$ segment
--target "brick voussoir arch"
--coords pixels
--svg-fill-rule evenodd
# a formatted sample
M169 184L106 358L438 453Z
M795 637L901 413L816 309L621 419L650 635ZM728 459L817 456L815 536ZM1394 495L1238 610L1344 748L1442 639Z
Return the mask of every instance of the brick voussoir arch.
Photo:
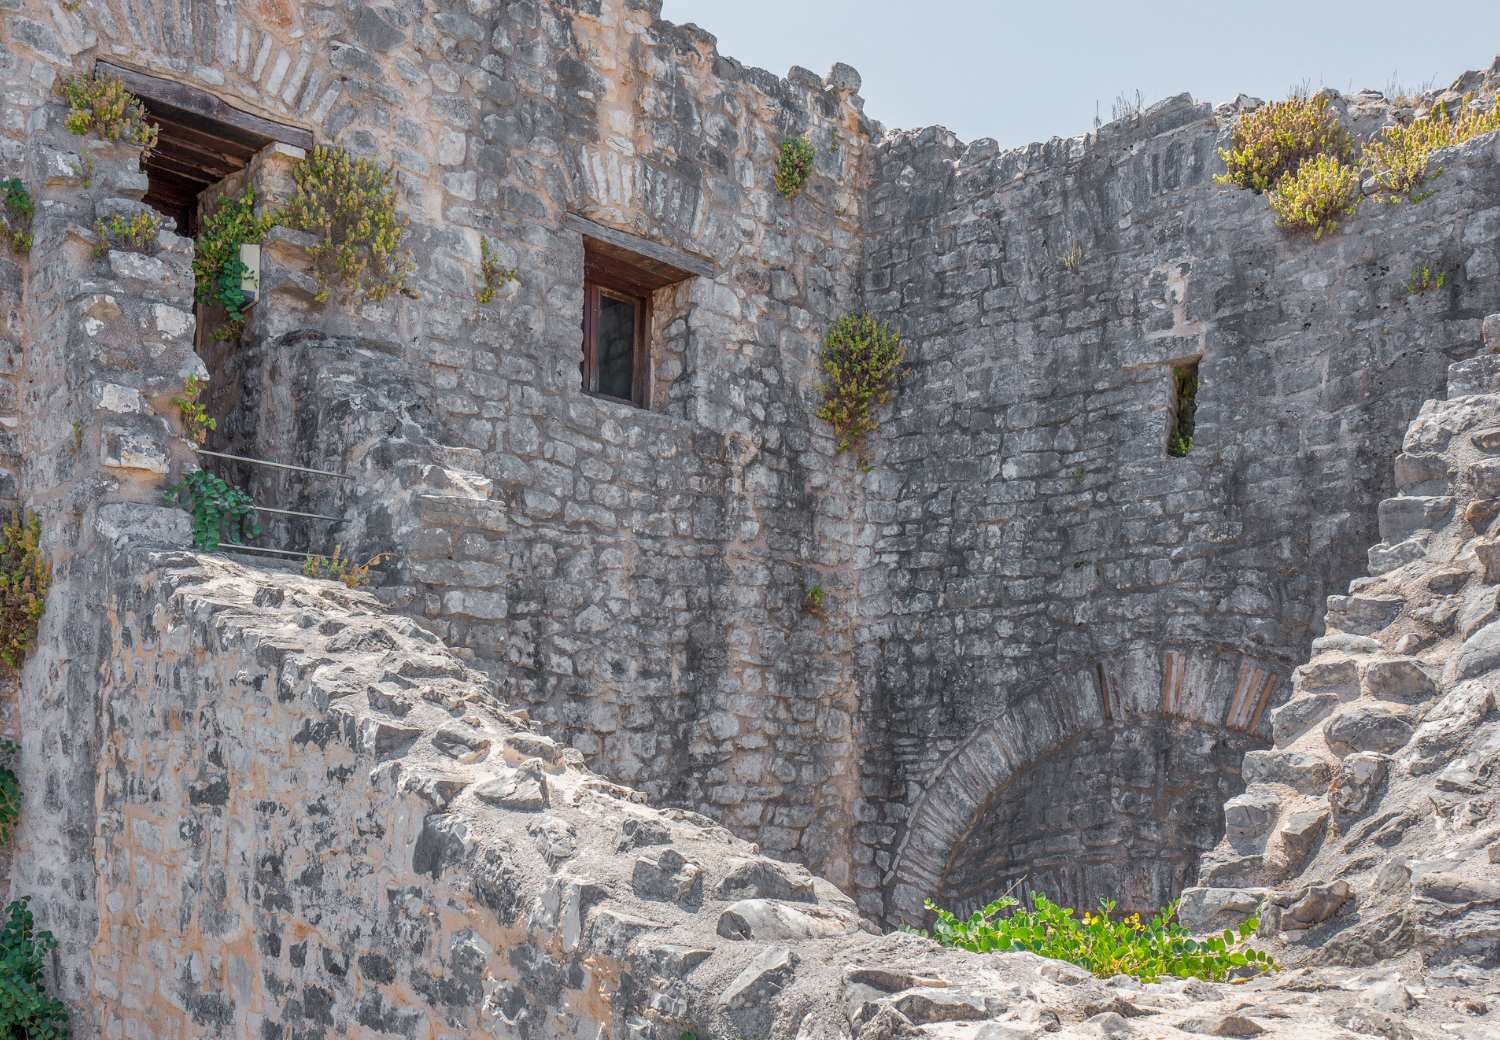
M1063 744L1073 736L1114 722L1160 718L1264 737L1269 725L1268 711L1282 676L1275 666L1235 653L1207 649L1139 647L1073 671L1023 699L1007 716L983 723L944 759L915 805L886 879L886 916L899 924L917 925L922 921L924 899L937 891L953 851L998 790L1020 769Z

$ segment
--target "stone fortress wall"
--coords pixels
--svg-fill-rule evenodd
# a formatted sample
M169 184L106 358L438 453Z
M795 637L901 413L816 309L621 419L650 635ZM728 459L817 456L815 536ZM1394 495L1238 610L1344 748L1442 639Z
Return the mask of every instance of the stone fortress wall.
M4 157L42 186L38 241L29 265L0 264L0 292L15 282L1 328L25 353L14 381L19 493L50 522L66 602L98 607L110 545L174 533L159 487L191 459L163 400L194 367L186 243L167 234L157 257L88 256L93 218L140 204L130 149L100 149L63 133L51 80L104 59L168 77L398 167L417 259L413 297L357 309L312 307L299 236L279 230L268 244L264 292L239 353L212 358L222 447L355 474L352 488L254 478L261 500L349 516L326 540L399 556L380 597L427 624L598 772L667 804L699 809L773 856L812 865L878 918L910 921L924 895L976 901L994 879L1032 870L1036 886L1076 899L1115 890L1144 905L1181 889L1224 828L1216 807L1239 790L1242 752L1268 743L1270 712L1321 623L1320 600L1360 571L1401 431L1453 362L1479 350L1479 317L1500 308L1496 164L1482 148L1452 157L1435 196L1417 207L1367 207L1346 231L1315 245L1276 233L1260 199L1213 186L1214 148L1230 117L1179 97L1086 137L1006 152L935 130L886 134L863 115L852 69L774 77L719 56L706 32L659 22L654 3L152 5L111 0L72 11L30 0L0 25ZM49 618L55 648L32 664L27 780L49 788L57 826L22 833L41 854L22 886L79 909L54 927L76 955L94 941L95 772L104 746L92 671L119 633ZM661 328L651 409L633 409L580 394L577 369L583 245L569 213L699 256L715 269L656 300ZM816 349L831 318L862 306L898 325L912 341L911 372L862 475L813 417ZM1201 358L1198 435L1188 458L1165 455L1171 363ZM768 184L778 142L802 131L819 151L809 190L788 204ZM472 301L481 234L521 276L489 310ZM273 149L246 175L267 190L285 185L293 154ZM1452 272L1442 293L1408 297L1405 280L1422 263ZM801 609L811 584L829 590L826 624ZM1352 119L1373 127L1384 108L1356 101ZM1037 821L1061 811L1068 823L1044 841Z

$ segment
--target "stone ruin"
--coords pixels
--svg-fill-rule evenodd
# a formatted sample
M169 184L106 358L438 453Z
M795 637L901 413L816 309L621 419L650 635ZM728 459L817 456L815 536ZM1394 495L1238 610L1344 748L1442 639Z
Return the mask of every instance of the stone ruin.
M1179 95L1081 136L1008 151L934 128L890 132L865 115L853 68L775 76L720 55L708 32L660 21L657 0L303 0L0 2L0 176L21 176L37 200L30 255L0 254L0 500L39 514L56 575L35 654L0 690L26 800L7 875L59 941L50 970L79 1038L631 1038L1416 1037L1500 1037L1500 724L1500 361L1500 178L1500 139L1491 133L1444 154L1435 193L1417 205L1376 207L1316 244L1275 230L1260 198L1213 184L1228 126L1251 100L1214 108ZM405 295L316 301L309 235L276 227L263 242L257 299L236 342L215 342L193 290L193 238L211 202L245 187L281 199L308 148L330 143L395 166L416 264ZM1106 895L1143 910L1181 895L1187 924L1215 929L1264 907L1261 936L1286 969L1241 986L1108 980L1024 954L962 954L896 928L925 925L924 898L967 911L1013 885L1086 906ZM894 324L909 340L908 372L861 469L815 417L819 343L834 317L859 310ZM268 512L259 555L199 555L162 491L198 465L243 485ZM123 78L162 127L155 152L67 132L56 80L93 71ZM634 351L623 385L579 352L585 302L623 282L636 292ZM333 550L391 554L369 592L304 577L289 559ZM817 149L807 189L787 200L770 183L780 141L801 134ZM96 222L153 210L168 222L145 249L97 249ZM189 376L207 379L214 430L199 453L172 402ZM1179 371L1199 378L1192 449L1168 454ZM1398 103L1371 92L1331 99L1349 126L1369 134ZM488 306L475 301L483 243L518 275ZM1500 89L1500 63L1427 100ZM1407 291L1419 266L1448 274L1438 292Z

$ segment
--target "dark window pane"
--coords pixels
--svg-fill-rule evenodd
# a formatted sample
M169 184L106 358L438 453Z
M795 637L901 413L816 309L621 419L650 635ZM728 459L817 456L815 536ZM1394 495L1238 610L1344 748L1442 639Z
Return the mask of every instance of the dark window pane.
M598 393L628 400L633 398L633 386L636 322L636 307L633 303L617 299L601 293L597 334L598 380Z

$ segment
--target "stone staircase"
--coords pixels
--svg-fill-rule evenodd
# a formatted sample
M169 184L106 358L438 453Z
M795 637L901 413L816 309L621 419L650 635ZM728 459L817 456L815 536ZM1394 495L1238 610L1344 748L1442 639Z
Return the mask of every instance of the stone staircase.
M1203 861L1199 886L1184 893L1181 916L1190 929L1217 929L1263 907L1261 933L1285 942L1287 961L1358 965L1416 950L1427 963L1500 964L1500 730L1495 714L1500 678L1500 392L1500 355L1486 354L1450 366L1448 399L1427 402L1410 426L1394 470L1398 494L1379 506L1381 543L1369 549L1369 574L1328 600L1326 635L1314 641L1310 661L1294 672L1292 697L1272 714L1273 747L1246 754L1243 771L1248 788L1225 805L1226 837ZM1499 319L1486 322L1487 342L1500 350Z

